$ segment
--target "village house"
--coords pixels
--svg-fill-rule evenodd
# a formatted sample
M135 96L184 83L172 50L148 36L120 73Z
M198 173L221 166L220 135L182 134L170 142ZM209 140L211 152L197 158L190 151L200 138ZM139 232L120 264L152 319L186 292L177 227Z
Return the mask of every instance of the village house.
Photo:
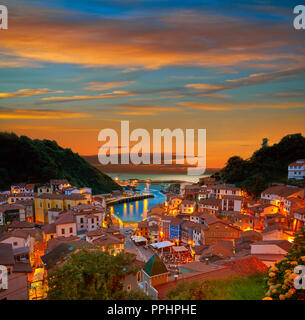
M201 235L202 237L201 230L203 226L204 228L204 226L194 222L189 221L185 221L182 225L182 235L181 239L184 244L195 245L199 245L199 244L201 241Z
M247 214L236 213L229 218L229 221L237 227L244 231L252 229L253 230L262 230L263 228L263 221L258 217Z
M181 214L191 214L195 211L196 207L196 202L191 200L183 200L180 205L181 209Z
M104 232L102 235L95 239L91 241L92 244L98 247L103 251L107 251L109 254L114 255L124 252L124 238L116 236L112 233Z
M189 200L194 201L198 200L198 197L201 190L201 187L198 185L185 185L182 192L183 196L185 200Z
M71 209L71 208L81 204L88 204L85 196L80 194L64 195L66 194L40 194L35 197L35 210L36 222L45 223L49 222L48 213L49 210L54 208L59 209L62 211L66 211Z
M279 213L275 214L266 214L263 218L263 223L264 229L265 229L270 226L274 224L279 224L285 226L287 225L286 221L287 221L286 217L283 215Z
M41 235L39 234L38 230L32 229L15 229L2 235L0 239L0 243L7 243L12 245L13 252L14 258L15 256L16 261L28 261L33 266L35 262L35 253L34 255L36 241L42 241Z
M290 221L294 219L295 210L296 211L300 209L305 208L305 201L304 199L294 198L292 197L285 200L285 207L287 211L287 215Z
M242 208L243 197L241 196L223 195L221 199L222 203L221 207L222 211L241 212Z
M198 200L207 199L210 197L210 192L206 186L201 186L200 190L198 194Z
M76 217L77 230L78 234L84 233L84 232L88 231L95 230L103 226L103 221L105 217L105 208L100 205L99 206L95 206L86 204L82 204L72 208L73 215Z
M111 254L115 255L119 253L124 251L124 243L125 239L124 235L120 233L119 229L113 228L99 228L101 229L86 232L86 241L87 241L102 249L103 251L107 251Z
M184 222L183 220L175 217L173 217L170 222L169 227L169 240L180 242L182 237L182 225Z
M0 289L0 300L28 300L29 285L28 280L28 274L32 272L32 268L28 262L19 261L15 261L12 244L10 243L0 243L0 266L2 266L1 271L4 272L4 268L6 268L8 279L7 285L6 289Z
M298 232L299 232L302 227L304 227L305 223L305 208L301 208L294 211L294 216L295 218L293 226L293 231Z
M150 243L155 243L159 242L160 238L159 226L157 224L153 224L148 227L149 231L149 239Z
M75 217L71 211L69 211L63 213L59 215L57 219L54 223L56 227L56 236L59 237L64 237L77 236L76 220Z
M189 216L191 222L200 223L198 224L203 224L204 222L204 220L202 216L202 213L201 213L197 211L195 212Z
M183 197L176 194L171 193L166 195L166 201L165 205L167 208L167 214L170 215L176 216L179 212L179 208L182 201L183 201Z
M4 205L0 205L0 225L8 225L14 221L26 221L26 215L25 206L20 204L2 204Z
M71 186L71 185L68 180L64 179L51 179L50 181L50 185L53 192L62 191L63 188L66 188Z
M143 237L147 239L148 239L149 235L148 222L146 221L140 221L142 222L138 222L138 225L136 230L135 235L139 237Z
M262 217L267 214L275 214L279 212L279 208L276 206L272 204L264 203L265 204L257 203L256 204L248 207L247 212L252 215L258 218L261 217Z
M208 214L203 214L204 224L209 228L202 228L201 233L202 233L201 237L203 245L204 244L211 245L209 244L216 243L218 239L219 240L233 241L234 243L235 239L236 239L240 238L241 230L237 227L228 222L214 217ZM204 238L204 243L203 241Z
M53 191L51 187L52 186L46 185L41 185L43 186L38 186L37 191L37 193L38 195L46 193L53 193Z
M34 193L35 184L19 183L11 185L11 193L18 194Z
M200 200L199 203L198 207L198 211L201 213L206 213L216 215L220 212L221 212L222 203L222 199L210 198L208 199Z
M21 205L24 206L25 214L25 220L28 222L34 222L35 220L35 219L34 200L18 200L14 203L17 205Z
M284 226L278 223L273 223L275 224L272 224L263 230L261 234L262 234L263 239L261 240L283 240L292 241L294 238L292 230L291 230Z
M210 197L213 198L221 199L222 197L226 195L237 196L242 196L242 192L240 188L238 188L233 185L228 185L225 184L221 185L210 185L207 190L210 192Z
M218 260L231 258L234 254L234 250L233 243L232 241L218 240L218 241L210 245L203 246L203 247L200 253L200 256L196 258L196 261L203 261L207 263L218 261ZM188 267L188 265L185 266Z
M158 292L155 288L155 286L160 284L167 283L168 279L169 273L165 264L164 263L157 254L154 254L147 262L142 270L142 280L139 284L140 288L144 291L144 293L150 296L153 300L157 300L158 298Z
M19 201L27 201L31 200L33 201L36 194L34 193L10 193L7 199L8 204L14 204L18 202Z
M195 223L190 221L185 221L182 225L182 232L181 239L182 243L187 244L192 244L194 240L193 239L193 231L196 225L197 226L199 225Z
M276 262L282 260L286 255L291 248L292 244L286 240L261 240L263 241L256 242L252 244L251 245L251 255L256 257L258 258L269 267L269 266L273 266Z
M296 160L296 161L288 165L288 179L292 179L301 180L305 178L305 159L299 159L301 160Z
M261 193L261 198L263 202L264 203L268 203L274 205L278 207L282 213L287 214L288 205L287 201L285 202L288 198L297 198L304 199L305 191L305 189L297 188L299 187L289 186L279 185L277 186L272 186L268 188Z
M44 224L42 228L43 236L43 241L46 243L50 240L57 237L56 228L56 224L54 223L50 223L52 224Z
M175 217L169 216L164 216L161 218L160 229L160 236L162 241L165 241L170 239L170 225L172 220L176 218Z
M144 262L137 260L135 255L134 254L131 258L132 260L130 264L129 263L129 267L133 269L134 271L126 275L123 280L123 287L127 292L139 290L139 285L142 281L142 269L144 268L145 264ZM129 256L131 256L130 253Z
M23 230L34 230L35 228L35 224L30 222L24 221L20 221L16 220L12 222L12 223L7 226L7 231L18 230L16 229Z
M51 224L55 222L58 217L63 211L62 209L56 208L52 208L47 211L48 223Z

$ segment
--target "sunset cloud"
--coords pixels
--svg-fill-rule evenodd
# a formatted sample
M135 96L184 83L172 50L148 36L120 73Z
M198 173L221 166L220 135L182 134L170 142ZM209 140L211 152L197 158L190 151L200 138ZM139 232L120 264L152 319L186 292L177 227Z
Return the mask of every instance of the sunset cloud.
M239 110L262 109L288 109L301 108L305 108L305 103L297 102L289 102L291 103L285 102L246 102L224 103L209 103L187 102L182 102L177 104L187 108L200 110L213 111L222 111Z
M56 91L50 90L46 88L41 88L43 89L21 89L17 91L13 92L4 93L0 93L0 99L12 98L16 98L34 96L39 95L50 94L63 93L63 91Z
M124 19L90 19L77 23L72 19L64 19L63 12L59 16L53 11L46 17L33 9L29 17L16 15L11 18L10 27L0 38L0 45L7 55L12 55L36 61L76 64L93 67L99 66L120 67L127 70L150 69L157 69L163 66L184 65L192 65L206 67L227 67L249 62L264 63L274 62L279 59L288 59L292 61L298 61L299 55L279 49L290 45L296 45L302 41L301 35L279 23L275 23L267 28L258 24L254 25L246 20L208 13L191 11L155 15L147 19L132 18ZM53 17L56 22L51 21ZM154 27L159 24L159 28Z
M42 119L70 119L87 118L92 116L90 114L61 110L44 110L22 109L13 109L9 110L5 108L6 109L0 109L0 119Z
M45 101L64 102L74 101L91 100L103 99L116 98L128 97L133 96L133 94L127 91L112 91L114 92L95 95L78 95L67 97L53 97L41 98L41 100Z
M115 113L122 115L156 115L160 113L161 112L172 112L176 111L177 112L181 111L181 108L173 107L161 107L143 106L119 106L118 108L122 110Z
M90 81L89 86L85 87L84 90L93 91L98 91L109 90L117 88L125 87L127 86L135 83L135 81L113 81L109 82L91 82Z

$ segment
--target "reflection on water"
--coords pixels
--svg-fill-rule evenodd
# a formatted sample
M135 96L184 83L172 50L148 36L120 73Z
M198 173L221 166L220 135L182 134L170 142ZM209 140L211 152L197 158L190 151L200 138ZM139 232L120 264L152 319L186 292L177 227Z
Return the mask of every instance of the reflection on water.
M146 183L144 184L139 184L137 188L138 190L152 193L156 196L153 198L151 198L128 203L118 204L119 205L110 206L110 211L120 218L124 222L136 222L141 220L147 217L147 213L153 205L161 202L165 202L165 195L159 191L162 189L164 189L165 185L151 184Z

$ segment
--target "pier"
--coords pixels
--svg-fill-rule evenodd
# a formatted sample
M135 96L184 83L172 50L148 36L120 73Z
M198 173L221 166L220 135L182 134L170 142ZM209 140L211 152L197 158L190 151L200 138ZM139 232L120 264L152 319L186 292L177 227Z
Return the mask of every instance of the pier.
M106 202L107 206L110 205L115 205L117 204L131 202L145 199L149 198L153 198L155 197L154 194L148 193L140 193L142 194L138 194L129 196L123 196L107 199Z

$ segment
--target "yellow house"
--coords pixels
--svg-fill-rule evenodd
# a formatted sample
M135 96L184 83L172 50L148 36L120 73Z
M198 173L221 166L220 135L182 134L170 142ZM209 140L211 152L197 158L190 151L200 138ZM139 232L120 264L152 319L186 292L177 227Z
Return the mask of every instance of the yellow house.
M35 208L36 222L44 223L48 223L48 210L53 208L60 209L64 211L70 210L71 208L80 204L88 204L88 201L84 195L78 194L73 194L69 195L63 194L41 194L35 197Z
M46 193L52 193L52 188L49 186L43 185L45 186L41 186L37 188L37 192L39 196L40 195Z

